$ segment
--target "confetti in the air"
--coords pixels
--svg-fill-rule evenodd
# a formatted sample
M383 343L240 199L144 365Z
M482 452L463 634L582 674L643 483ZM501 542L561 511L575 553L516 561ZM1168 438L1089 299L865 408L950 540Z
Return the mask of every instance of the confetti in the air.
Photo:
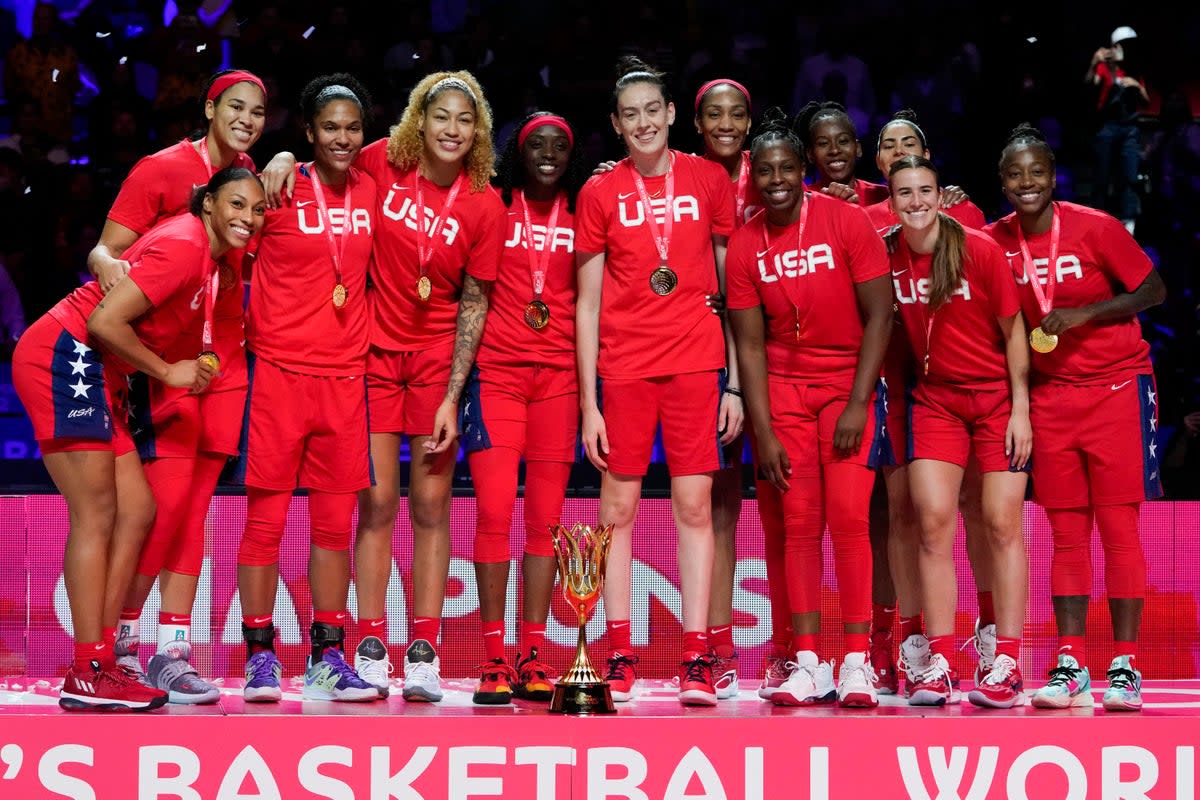
M127 62L127 57L123 56L119 59L118 63L121 65L125 65Z
M111 36L111 32L101 32L97 31L95 34L96 38L101 39L107 38Z
M196 50L197 53L203 52L207 47L207 45L205 44L199 44L201 45L197 45Z
M1038 40L1037 41L1037 37L1032 36L1027 38L1027 42L1031 44L1035 44Z
M59 69L56 68L52 70L52 82L57 82L57 79L60 73Z
M302 34L302 38L307 40L312 34L315 30L315 26L311 26Z

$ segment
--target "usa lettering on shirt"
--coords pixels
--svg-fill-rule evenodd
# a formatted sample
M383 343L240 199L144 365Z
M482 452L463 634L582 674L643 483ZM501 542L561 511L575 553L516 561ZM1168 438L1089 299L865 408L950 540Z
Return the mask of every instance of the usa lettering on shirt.
M297 219L299 231L304 234L321 235L325 234L324 219L318 208L302 203L297 209ZM350 235L371 235L371 222L369 209L364 208L354 208L350 215ZM340 236L347 232L345 208L329 207L328 212L332 234Z
M1055 284L1063 284L1068 277L1081 281L1083 277L1081 262L1076 255L1059 255L1057 259L1055 274ZM1010 265L1014 265L1014 271L1017 285L1028 285L1029 279L1021 263L1021 254L1017 252L1015 263L1012 256L1006 252ZM1033 258L1033 265L1040 284L1046 285L1048 281L1049 267L1049 258Z
M893 273L893 284L896 297L899 303L906 305L913 304L918 302L928 304L932 281L928 278L921 278L914 281L911 276L903 281ZM959 286L950 294L961 297L965 301L971 301L970 285L967 279L963 277Z
M417 231L416 222L416 202L411 198L405 196L397 209L396 204L397 188L394 183L384 202L383 211L386 217L395 221L402 221L410 230ZM444 221L440 231L447 247L452 246L460 231L462 224L451 214ZM425 231L430 233L438 212L424 205Z
M794 249L776 253L768 263L765 257L768 251L759 252L757 262L762 283L776 282L781 277L794 278L815 273L819 268L824 267L830 270L836 269L832 249L826 242L805 248L802 252Z
M574 253L574 228L555 227L552 236L545 225L532 224L531 228L534 250L544 251L548 237L550 242L549 252ZM528 237L524 236L524 222L518 219L514 221L512 232L504 244L504 248L530 247Z
M646 223L642 205L635 193L628 193L633 196L619 195L617 206L620 223L624 227L637 227ZM691 195L682 195L672 199L673 222L679 223L685 219L700 222L700 206L697 198ZM666 198L651 199L650 204L656 222L661 225L666 223Z

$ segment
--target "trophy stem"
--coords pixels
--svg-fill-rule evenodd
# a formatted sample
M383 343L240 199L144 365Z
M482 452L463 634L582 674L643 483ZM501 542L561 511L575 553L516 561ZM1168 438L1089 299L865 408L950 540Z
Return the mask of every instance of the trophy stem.
M586 614L580 610L579 616L580 622L577 646L575 658L562 680L556 683L550 709L551 713L583 714L614 713L615 709L611 696L610 689L593 667L587 654Z

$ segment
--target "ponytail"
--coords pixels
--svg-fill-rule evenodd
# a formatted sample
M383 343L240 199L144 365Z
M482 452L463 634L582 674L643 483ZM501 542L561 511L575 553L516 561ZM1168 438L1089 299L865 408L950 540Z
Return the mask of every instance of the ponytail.
M944 213L938 212L939 229L932 256L930 283L929 304L931 309L937 308L950 299L954 292L958 290L963 280L966 251L966 235L963 226L956 220Z

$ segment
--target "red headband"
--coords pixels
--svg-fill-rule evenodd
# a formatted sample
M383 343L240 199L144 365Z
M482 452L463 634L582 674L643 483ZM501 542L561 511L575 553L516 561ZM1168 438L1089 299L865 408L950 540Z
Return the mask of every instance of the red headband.
M263 81L251 72L236 70L219 76L214 80L207 93L206 99L215 103L218 97L226 90L238 82L249 82L257 86L262 91L265 101L267 94Z
M550 125L559 128L566 134L569 145L573 146L573 131L565 119L556 115L546 114L534 117L524 124L518 134L517 142L519 148L523 146L529 135L537 128L546 125Z
M720 78L705 83L698 91L695 98L695 112L698 113L701 105L702 100L705 94L714 87L721 84L727 84L733 87L739 91L745 96L748 107L751 103L751 97L749 92L742 84L735 80L727 78Z

